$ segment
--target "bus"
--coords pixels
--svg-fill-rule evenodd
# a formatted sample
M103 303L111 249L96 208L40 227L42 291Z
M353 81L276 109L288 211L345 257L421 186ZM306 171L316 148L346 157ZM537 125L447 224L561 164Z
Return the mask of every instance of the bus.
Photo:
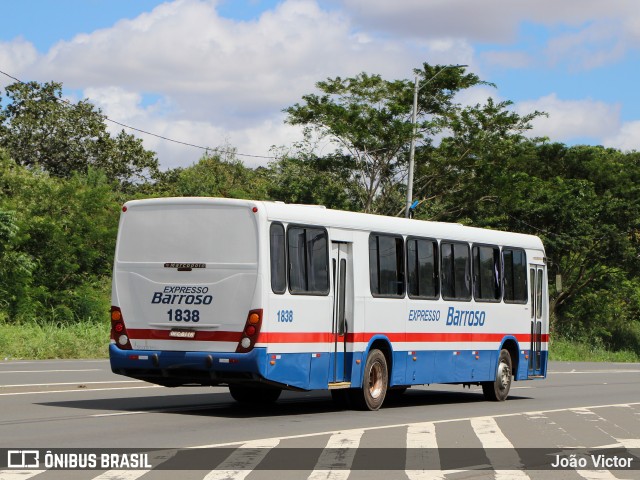
M458 224L415 220L327 209L323 207L248 200L196 197L131 200L122 207L115 254L112 289L110 363L114 373L164 386L228 386L231 395L237 402L257 404L276 401L282 391L329 390L336 401L355 409L378 410L389 392L401 392L414 385L440 384L480 385L487 400L505 401L513 381L546 378L547 369L549 325L546 256L542 242L537 236L469 227Z

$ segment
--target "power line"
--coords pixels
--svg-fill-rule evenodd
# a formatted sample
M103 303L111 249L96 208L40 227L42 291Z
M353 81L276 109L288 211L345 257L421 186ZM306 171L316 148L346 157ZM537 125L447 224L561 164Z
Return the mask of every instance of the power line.
M162 140L206 151L213 151L225 154L233 154L239 156L254 158L271 159L276 159L279 157L272 156L248 154L230 150L222 150L218 148L207 147L179 140L174 139L138 128L112 119L101 113L104 120L117 125L140 133L158 138ZM17 82L26 86L29 86L29 84L17 78L10 74L0 70L0 73ZM72 107L72 102L62 98L51 97L56 101L60 101Z

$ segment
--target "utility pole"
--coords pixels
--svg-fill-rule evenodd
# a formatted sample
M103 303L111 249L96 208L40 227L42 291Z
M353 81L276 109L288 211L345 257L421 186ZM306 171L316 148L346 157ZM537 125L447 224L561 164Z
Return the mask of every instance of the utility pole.
M410 210L413 199L413 184L414 168L415 148L417 125L417 106L419 87L419 79L416 74L415 80L412 119L412 134L410 147L409 166L407 185L407 193L405 214L405 218L410 218Z
M415 155L415 146L417 130L417 106L419 90L430 83L437 76L443 71L449 68L457 68L468 67L468 65L447 65L441 69L421 86L419 86L419 78L416 74L415 80L412 119L412 125L413 127L410 147L409 166L407 185L407 192L405 212L405 218L410 218L410 213L413 201L413 187Z

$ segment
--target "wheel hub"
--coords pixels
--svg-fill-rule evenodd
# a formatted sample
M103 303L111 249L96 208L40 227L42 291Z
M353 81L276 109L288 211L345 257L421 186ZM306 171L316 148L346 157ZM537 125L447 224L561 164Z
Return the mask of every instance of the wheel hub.
M382 366L378 363L374 363L371 368L369 376L369 392L371 397L375 399L379 397L382 394L383 384Z
M500 363L498 369L499 386L501 390L507 389L510 384L510 380L511 374L509 366L505 363Z

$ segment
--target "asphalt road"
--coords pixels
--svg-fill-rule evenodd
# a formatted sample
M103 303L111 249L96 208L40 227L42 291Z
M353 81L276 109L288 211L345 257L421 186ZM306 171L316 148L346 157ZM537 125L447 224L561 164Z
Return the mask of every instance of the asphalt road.
M547 380L514 383L508 401L499 403L485 401L480 388L442 385L412 388L402 396L386 403L377 413L337 409L327 392L284 393L276 405L261 409L241 407L232 400L226 388L163 388L111 374L108 361L0 361L0 449L109 449L173 449L210 446L223 447L220 460L226 462L211 472L194 464L194 471L184 473L178 478L274 478L274 466L251 471L257 464L263 465L272 448L283 448L289 457L304 457L297 448L311 448L312 459L302 463L299 470L281 471L277 478L544 478L640 478L640 460L635 459L635 468L569 468L561 471L538 465L541 471L481 469L500 462L490 452L507 454L503 463L523 464L522 455L513 457L514 449L560 448L569 460L574 448L602 449L609 456L614 448L626 448L634 454L640 452L640 364L551 363ZM114 474L114 470L83 472L28 470L0 470L0 480L36 478L154 478L161 472L140 470ZM428 457L436 446L443 452L464 452L469 458L464 469L457 462L430 458L408 458L425 448ZM393 462L392 475L375 462ZM379 455L383 448L396 452L387 459ZM372 455L365 467L359 453ZM432 473L426 475L420 461L427 462ZM232 451L241 446L241 456Z

